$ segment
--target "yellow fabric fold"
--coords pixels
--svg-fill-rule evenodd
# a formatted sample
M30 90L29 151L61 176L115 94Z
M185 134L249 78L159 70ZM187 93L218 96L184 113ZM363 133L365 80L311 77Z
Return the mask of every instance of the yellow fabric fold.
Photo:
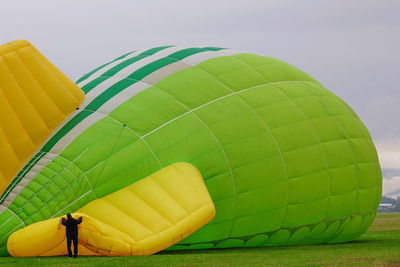
M150 255L166 248L182 240L210 221L215 215L215 208L199 171L192 165L185 163L176 163L161 170L129 186L104 197L90 202L72 215L76 218L83 216L83 221L79 226L79 255L102 255L113 256L136 255ZM61 224L61 217L39 222L28 226L14 233L9 237L7 245L9 253L13 256L51 256L67 254L65 240L65 229Z

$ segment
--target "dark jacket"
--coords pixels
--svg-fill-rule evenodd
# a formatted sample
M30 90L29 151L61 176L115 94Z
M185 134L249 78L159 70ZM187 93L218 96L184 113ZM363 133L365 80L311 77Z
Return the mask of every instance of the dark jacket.
M78 234L78 225L82 222L82 218L81 216L78 220L73 218L69 219L62 219L62 223L66 228L66 235L69 236L77 236Z

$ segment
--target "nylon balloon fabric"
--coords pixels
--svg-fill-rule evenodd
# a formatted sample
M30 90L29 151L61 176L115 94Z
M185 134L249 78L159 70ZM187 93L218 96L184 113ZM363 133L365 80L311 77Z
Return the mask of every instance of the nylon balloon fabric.
M364 233L374 219L381 195L381 175L376 150L367 129L360 119L346 103L307 74L284 62L270 57L213 47L191 48L163 46L129 53L101 66L78 80L77 84L86 94L84 100L61 127L46 141L30 163L24 166L22 174L12 180L7 191L1 196L0 231L2 254L7 256L6 241L10 234L27 225L75 211L93 200L104 197L177 162L188 162L200 171L216 209L215 218L186 238L168 249L173 250L331 243L347 242Z

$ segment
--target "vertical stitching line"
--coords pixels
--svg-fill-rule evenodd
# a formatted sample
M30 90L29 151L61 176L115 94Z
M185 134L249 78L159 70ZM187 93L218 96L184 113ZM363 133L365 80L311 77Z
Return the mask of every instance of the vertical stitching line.
M29 104L35 112L39 118L42 122L45 127L48 131L52 131L51 130L48 126L40 113L36 107L30 100L24 89L16 77L13 71L11 71L11 70L3 58L2 61L3 62L6 69L7 69L18 88L20 89L21 95L23 95L25 99ZM6 96L5 90L3 90L0 88L1 91L3 91L4 96L8 99L7 94ZM13 106L9 101L7 102L9 102L12 109L15 110ZM17 53L17 55L18 59L22 61L19 56ZM24 67L25 68L26 68L25 64ZM14 113L17 114L19 113Z
M2 193L2 198L1 196L0 201L2 201L6 199L6 197L5 196L12 193L13 189L12 187L9 187L7 190ZM40 156L36 157L36 153L35 156L32 157L31 160L34 159L31 163L27 165L28 167L32 166L37 163L36 159L40 158ZM15 182L12 180L9 185L14 185L14 184L18 185L21 181ZM17 174L16 178L19 178L23 177L21 176L26 174L26 171L24 171L23 174L19 175ZM1 205L0 203L0 211L2 206L6 207L3 202ZM42 152L39 151L37 154Z
M329 203L329 198L331 194L331 178L332 180L331 174L329 170L328 162L326 158L326 154L321 141L315 128L312 124L310 120L306 115L303 110L299 107L295 101L291 98L278 86L278 90L286 96L297 108L301 113L313 130L321 146L323 153L327 171L329 176L328 187L328 196L329 194L328 199L326 206L325 214L324 218L326 215ZM285 222L289 205L288 200L289 202L289 187L287 187L287 206L286 204L284 215L282 219L282 226ZM262 78L266 79L257 69L253 67L249 64L238 58L236 58L236 59L245 64L252 67L253 70L258 73L258 75ZM289 178L287 175L287 179L289 182Z
M116 122L122 126L126 128L139 138L139 140L142 140L149 150L153 155L160 167L163 168L163 166L160 161L155 152L151 147L146 140L135 131L128 126L124 123L111 116L110 114L99 112L101 111L95 111L87 110L94 113L98 113L107 117L111 119ZM111 154L110 156L112 156Z
M95 192L91 189L89 190L83 194L78 198L73 201L66 206L61 209L57 212L53 214L50 218L52 218L59 213L69 207L74 204L81 199L87 195L92 192Z
M289 179L286 163L284 160L283 155L279 146L272 132L268 126L255 109L248 103L244 100L240 93L238 95L245 105L247 105L251 111L253 111L261 123L265 128L267 133L271 136L272 139L274 144L278 150L279 153L286 178L287 182ZM210 77L214 80L222 85L233 93L237 93L222 81L205 70L199 67L196 66L194 67L198 69ZM287 193L287 197L286 195L287 202L285 206L285 213L287 209L289 196L288 184L286 185L287 189L286 191ZM229 234L229 237L233 229L234 223L235 225L236 220L233 221L232 227ZM250 66L249 64L245 63L245 64Z
M211 136L214 140L221 150L223 156L228 166L232 182L233 190L234 190L235 202L237 201L237 188L236 181L234 177L232 166L224 150L222 145L214 133L202 119L194 112L191 113L208 129L208 130ZM179 103L189 111L190 111L190 108L186 106L183 102L179 101L176 97L157 87L155 85L154 88L155 88L175 99L175 101ZM232 226L231 231L233 227L233 223L232 222Z
M295 99L290 98L281 88L277 88L296 106L296 107L300 112L306 120L310 127L313 131L318 141L321 146L321 149L323 153L326 170L328 174L329 178L328 183L328 197L326 205L324 215L325 213L324 217L326 217L328 209L329 201L330 203L329 199L331 195L331 182L332 178L329 167L327 159L325 150L318 134L314 126L304 112L297 104L294 100Z
M45 90L41 83L40 83L32 72L26 65L24 61L19 55L16 50L16 52L21 60L21 61L29 74L30 74L33 79L37 85L39 87L43 90L40 90L47 96L50 101L59 112L64 115L64 114L58 105L56 105L56 104L52 97L51 98L47 91L48 90Z
M351 151L353 166L355 166L356 178L356 202L357 205L357 201L359 194L359 189L358 182L359 176L358 165L356 162L355 158L355 154L351 145L350 138L347 132L344 128L342 124L338 119L338 117L333 116L334 121L335 119L335 123L338 127L338 128L342 130L346 138L346 141ZM322 105L327 109L329 113L331 113L329 105L325 105L327 104L323 101L321 101ZM323 98L320 96L318 96L318 98ZM324 95L327 96L329 95Z
M67 168L73 162L67 160L69 163L65 166L58 172L56 172L53 170L49 168L46 168L54 172L54 175L50 178L47 177L43 175L41 175L47 179L47 180L40 188L45 190L47 192L52 196L51 200L52 200L60 194L52 195L45 187L45 185L49 184L50 182L57 186L57 189L58 187L61 192L62 188L59 187L59 186L52 181L52 178L56 177L59 173ZM69 183L61 176L58 176L62 178L69 188L73 191ZM26 217L25 220L29 220L33 215ZM78 155L75 159L75 160L79 158L83 153L82 151L82 153ZM92 191L95 193L93 190L93 188L92 187L90 191ZM67 204L67 206L62 209L62 210L69 206ZM23 197L25 200L29 201L29 200ZM10 209L7 207L5 207L5 209ZM74 194L76 198L78 197ZM79 200L82 196L78 198ZM80 178L80 176L76 178ZM45 205L44 203L43 201L43 205ZM35 209L39 210L38 208ZM22 221L19 217L18 218ZM85 149L84 153L86 151ZM29 187L28 190L30 190ZM91 188L90 184L89 185ZM75 199L74 202L76 201Z
M26 225L23 221L18 215L8 208L6 208L9 212L13 214L15 217L19 219L21 223L25 226Z
M160 166L162 167L162 166L154 152L153 150L152 152L152 150L146 142L146 145L153 154L158 162L159 162ZM37 80L36 82L39 86L40 88L40 82L39 84ZM32 77L35 79L36 79L34 76ZM48 96L50 100L52 99ZM29 68L28 71L29 72L30 72ZM191 66L190 64L187 65ZM61 126L64 125L63 123ZM33 75L32 72L31 75ZM13 184L15 184L14 182Z
M11 144L10 139L7 135L3 129L3 127L4 126L0 125L0 129L4 134L4 135L8 142L8 144L10 147L12 152L15 156L15 157L20 165L21 164L22 164L21 160L19 158L15 149Z
M107 164L110 159L110 156L113 154L116 147L121 137L124 127L122 126L119 134L117 138L116 139L115 143L109 155L104 162L104 165L98 176L100 178L103 174L104 171Z
M22 121L20 117L18 116L18 112L16 112L16 108L11 103L9 100L9 95L8 97L4 90L0 90L4 93L3 94L7 100L8 103L12 111L13 109L15 116L18 120L18 121L21 125L21 128L23 128L32 144L36 147L36 145L26 126ZM13 79L16 83L21 91L23 91L23 88L10 69L7 64L3 58L4 65L7 69L8 71L11 75ZM47 128L48 128L46 124L45 124ZM22 94L25 95L25 93ZM29 98L28 101L29 103ZM35 107L34 109L36 110ZM40 116L39 117L42 119Z
M43 69L46 69L56 81L60 82L59 83L66 93L66 94L70 95L71 98L78 102L79 102L79 98L74 95L71 91L68 85L67 87L47 64L48 63L52 64L50 61L41 54L32 46L29 47L24 48L26 49L30 49L29 48L33 50L33 55L37 60L38 58L38 64L43 66ZM26 65L27 69L28 67L25 61L24 61L19 49L18 48L17 53L20 54L21 61ZM76 86L74 82L71 81L71 85L72 84ZM64 114L67 115L69 114Z

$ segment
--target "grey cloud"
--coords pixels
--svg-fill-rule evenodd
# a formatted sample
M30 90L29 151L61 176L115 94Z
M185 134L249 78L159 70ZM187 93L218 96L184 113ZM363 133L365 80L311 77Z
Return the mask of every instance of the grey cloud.
M398 87L400 56L400 17L398 13L400 2L396 0L338 0L334 1L314 0L280 0L268 1L250 0L242 1L234 0L171 1L87 0L56 1L52 0L22 1L7 1L3 6L6 10L0 18L1 32L0 43L20 38L28 39L40 49L71 78L76 79L93 68L128 51L166 44L222 46L258 53L282 59L309 73L351 105L367 125L375 140L388 142L400 139L400 112L398 106L400 102L400 91Z

